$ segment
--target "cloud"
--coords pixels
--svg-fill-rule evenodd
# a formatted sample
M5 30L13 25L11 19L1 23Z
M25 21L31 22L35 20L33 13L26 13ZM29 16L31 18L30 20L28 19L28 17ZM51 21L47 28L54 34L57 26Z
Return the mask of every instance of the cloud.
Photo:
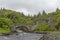
M60 5L60 1L56 0L0 0L0 7L2 7L10 9L16 10L24 12L25 15L29 14L32 15L37 14L39 11L42 12L42 10L46 10L46 12L50 12L55 11L56 8L59 7L60 7L59 3Z
M30 12L26 9L24 8L22 8L15 11L20 12L21 12L25 14L27 16L28 16Z

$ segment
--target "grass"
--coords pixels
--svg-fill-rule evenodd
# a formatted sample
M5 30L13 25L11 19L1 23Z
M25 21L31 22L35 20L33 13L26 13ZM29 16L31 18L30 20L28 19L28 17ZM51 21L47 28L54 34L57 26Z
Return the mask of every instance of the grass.
M51 33L60 35L60 31L47 31L45 32L50 32Z
M60 36L60 31L54 31L51 33L55 34L59 34Z
M0 33L7 33L11 31L8 29L0 28Z
M9 29L5 28L0 28L0 36L4 35L1 33L9 33L11 31Z
M52 33L55 34L60 35L60 31L39 31L42 32Z

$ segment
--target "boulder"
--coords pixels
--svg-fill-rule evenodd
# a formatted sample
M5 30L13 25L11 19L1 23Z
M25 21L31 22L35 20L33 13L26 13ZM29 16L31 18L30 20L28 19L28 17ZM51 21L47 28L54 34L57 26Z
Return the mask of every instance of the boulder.
M40 40L60 40L60 35L49 33L47 34L43 34L43 37L40 38Z

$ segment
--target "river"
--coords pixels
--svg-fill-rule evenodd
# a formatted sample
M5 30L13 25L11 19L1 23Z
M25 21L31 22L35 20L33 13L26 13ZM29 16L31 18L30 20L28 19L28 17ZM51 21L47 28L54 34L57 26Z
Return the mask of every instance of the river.
M14 34L15 35L4 36L0 36L0 40L39 40L43 35L42 34L38 34L30 33L19 33L18 35Z

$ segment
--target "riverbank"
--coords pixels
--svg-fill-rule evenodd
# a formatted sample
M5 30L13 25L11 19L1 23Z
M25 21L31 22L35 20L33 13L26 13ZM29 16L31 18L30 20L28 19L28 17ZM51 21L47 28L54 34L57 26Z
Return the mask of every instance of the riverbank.
M35 32L24 32L20 30L18 32L18 30L15 32L0 32L0 36L6 36L15 34L22 33L27 33L38 34L45 34L50 33L60 35L60 31L43 31L37 32L39 31Z

